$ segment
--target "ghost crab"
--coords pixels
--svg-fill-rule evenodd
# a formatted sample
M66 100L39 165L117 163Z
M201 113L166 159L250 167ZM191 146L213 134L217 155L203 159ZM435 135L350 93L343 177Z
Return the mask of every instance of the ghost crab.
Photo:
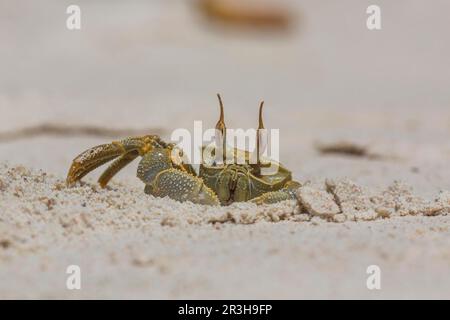
M295 191L301 184L292 180L291 172L277 162L277 171L272 174L262 174L261 169L273 163L272 159L264 163L260 157L260 150L263 146L259 132L264 128L262 118L263 101L259 109L259 122L257 138L257 160L254 165L249 162L251 152L227 147L223 105L220 95L218 94L220 106L220 118L216 125L216 132L220 134L221 139L219 144L222 149L235 154L244 154L245 160L243 164L228 163L224 161L200 164L198 176L191 164L187 163L175 144L165 142L156 135L147 135L127 138L107 144L98 145L83 152L74 159L67 175L67 184L71 185L99 166L114 160L101 175L98 182L104 188L114 175L138 157L142 157L138 165L137 177L145 183L144 193L159 197L167 196L177 201L190 201L194 203L208 205L227 205L233 202L250 201L257 204L272 203L296 198ZM173 155L180 154L181 158Z

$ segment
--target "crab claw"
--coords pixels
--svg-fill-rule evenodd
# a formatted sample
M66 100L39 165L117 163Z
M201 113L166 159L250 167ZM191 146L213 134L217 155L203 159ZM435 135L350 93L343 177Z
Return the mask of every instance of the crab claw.
M178 168L174 168L169 149L157 148L144 155L138 166L137 175L146 185L144 192L157 197L163 197L167 196L178 201L190 201L197 204L214 205L219 205L219 201L215 193L209 187L204 184L203 180L195 176L188 171L181 170Z
M199 178L187 173L174 168L172 168L160 172L155 178L152 183L145 188L145 192L157 197L164 197L168 196L172 199L182 202L186 201L190 201L197 204L210 205L216 206L220 204L219 200L215 193L207 186L204 184L203 180Z

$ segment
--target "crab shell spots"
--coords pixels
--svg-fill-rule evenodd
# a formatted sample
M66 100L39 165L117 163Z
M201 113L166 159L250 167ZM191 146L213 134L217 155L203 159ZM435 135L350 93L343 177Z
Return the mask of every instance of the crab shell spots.
M157 175L152 185L152 194L159 197L163 197L168 196L173 199L183 202L184 201L190 201L197 204L214 205L220 205L219 200L212 190L204 184L202 180L187 173L176 169L169 169L161 172Z
M142 180L146 184L151 184L159 172L172 168L169 151L166 149L159 148L155 148L154 150L144 155L142 159L139 163L137 171L137 177Z

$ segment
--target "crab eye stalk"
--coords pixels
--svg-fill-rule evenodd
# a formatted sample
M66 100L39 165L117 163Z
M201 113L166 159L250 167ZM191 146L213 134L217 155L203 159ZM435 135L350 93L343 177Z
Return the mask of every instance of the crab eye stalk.
M265 128L264 127L262 113L264 102L265 101L261 101L259 109L259 122L258 126L256 139L257 157L257 165L260 166L261 164L260 158L263 153L265 152L267 145L267 133Z
M224 120L224 109L222 100L220 94L217 94L218 100L219 100L220 110L220 116L219 120L216 125L215 130L216 128L215 142L216 140L216 162L225 162L226 150L226 128Z

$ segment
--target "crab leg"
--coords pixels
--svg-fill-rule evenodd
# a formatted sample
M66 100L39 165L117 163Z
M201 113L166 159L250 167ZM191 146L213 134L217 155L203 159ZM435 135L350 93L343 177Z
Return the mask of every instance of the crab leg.
M297 200L296 191L301 185L295 181L289 181L285 187L279 190L265 193L249 201L258 204L271 204L287 200Z
M99 184L103 189L112 178L115 175L122 169L130 163L139 156L139 152L137 151L131 151L120 156L110 164L108 168L104 171L98 180Z
M135 137L129 138L119 141L115 141L109 144L104 144L88 149L76 157L73 161L68 173L66 181L70 185L79 180L87 174L98 167L122 155L132 152L136 152L141 155L146 153L152 149L152 143L155 142L156 136L144 136L142 137ZM113 175L130 161L120 166L117 164L114 165L118 170L114 172L114 169L107 169L107 175ZM101 180L107 182L105 178Z

